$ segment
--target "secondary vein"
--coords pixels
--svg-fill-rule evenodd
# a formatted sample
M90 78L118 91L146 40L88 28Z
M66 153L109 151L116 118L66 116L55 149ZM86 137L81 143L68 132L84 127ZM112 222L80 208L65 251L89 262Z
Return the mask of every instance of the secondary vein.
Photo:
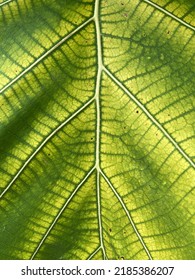
M149 0L142 0L145 2L157 9L165 14L169 16L183 25L192 30L195 31L195 27L192 26L179 18L171 13L165 9L164 9L158 5Z
M92 18L90 18L82 24L77 28L70 33L58 42L53 46L46 52L35 61L28 67L17 76L0 90L0 94L2 93L16 82L21 78L34 67L40 62L44 59L54 51L60 46L67 40L82 29L85 26L94 19Z
M8 0L2 3L0 3L0 7L1 7L11 2L13 2L13 0Z
M94 98L93 98L90 100L83 106L74 113L67 119L62 123L47 136L43 142L42 142L25 162L17 172L14 177L7 186L4 190L0 195L0 199L1 199L14 183L26 167L38 153L52 137L67 124L82 111L91 104L94 100Z
M145 243L136 226L131 216L122 199L113 186L110 181L104 173L105 172L101 171L101 174L110 187L120 203L128 218L134 230L134 231L143 247L149 259L152 260L152 257Z
M36 255L45 241L51 231L55 225L66 208L70 202L76 194L78 191L87 180L93 172L95 168L94 166L87 174L85 177L81 182L75 189L70 196L66 201L63 206L60 210L58 214L55 218L50 226L46 232L38 245L35 250L31 257L31 260L35 258Z
M188 162L193 168L195 168L195 164L185 152L176 142L173 138L165 129L152 115L137 98L121 83L108 69L104 67L104 70L111 79L127 94L140 108L148 117L161 131L169 140L175 147L179 152Z

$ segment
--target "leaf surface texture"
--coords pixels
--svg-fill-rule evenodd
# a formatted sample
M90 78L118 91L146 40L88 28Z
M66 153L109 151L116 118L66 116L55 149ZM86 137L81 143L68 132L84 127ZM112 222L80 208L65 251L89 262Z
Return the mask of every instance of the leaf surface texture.
M195 140L194 136L195 126L195 61L194 57L195 35L195 5L193 0L134 1L100 0L54 0L50 1L12 0L0 2L0 223L0 259L195 259L194 235L195 231L194 224Z

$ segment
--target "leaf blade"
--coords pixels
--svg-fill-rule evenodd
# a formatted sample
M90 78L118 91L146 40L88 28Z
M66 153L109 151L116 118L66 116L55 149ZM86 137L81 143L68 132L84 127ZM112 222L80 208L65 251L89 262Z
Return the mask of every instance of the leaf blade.
M1 57L0 124L0 141L1 145L0 172L0 219L1 223L0 234L1 244L0 259L194 259L194 253L194 153L195 149L194 132L194 48L193 4L191 0L178 6L178 1L135 1L111 2L98 0L66 1L38 2L26 1L20 2L4 1L0 7L3 15L0 25L4 39L0 44ZM32 25L35 14L40 16ZM46 7L45 14L41 13Z

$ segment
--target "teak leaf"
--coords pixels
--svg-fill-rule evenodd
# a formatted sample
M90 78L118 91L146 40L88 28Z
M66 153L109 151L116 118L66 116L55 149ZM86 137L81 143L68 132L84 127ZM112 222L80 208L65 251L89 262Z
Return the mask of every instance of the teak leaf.
M136 0L132 1L128 0L9 0L0 2L0 245L0 259L195 259L195 234L194 220L195 146L195 61L194 57L195 35L195 7L194 0Z

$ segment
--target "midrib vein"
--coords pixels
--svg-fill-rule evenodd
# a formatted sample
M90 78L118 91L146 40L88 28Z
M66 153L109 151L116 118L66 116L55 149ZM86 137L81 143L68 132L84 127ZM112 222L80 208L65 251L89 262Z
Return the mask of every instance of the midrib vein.
M99 233L100 237L100 248L101 246L103 252L104 258L104 259L108 258L106 256L103 240L102 217L101 219L101 201L100 180L100 116L100 92L101 76L103 67L102 56L101 36L100 32L99 13L99 9L100 1L96 0L95 4L94 17L95 24L96 30L97 50L98 63L98 67L96 85L95 97L96 103L97 116L96 129L96 160L97 180L97 194L98 214Z
M30 259L33 260L36 255L39 251L41 247L45 241L51 231L55 225L66 208L70 202L76 194L78 191L87 180L93 172L95 169L95 165L87 174L85 177L75 189L70 196L66 201L62 208L61 208L59 212L46 232L38 245L35 250Z
M194 31L195 31L195 27L192 26L179 18L171 13L171 12L168 11L156 4L149 0L142 0L145 2L154 7L165 14L169 16L180 23L188 28L189 28Z
M70 33L57 43L53 46L46 52L35 61L28 67L17 76L0 90L0 94L2 93L8 88L16 82L28 72L39 63L54 51L60 46L67 40L82 29L85 26L94 19L92 17L86 21L77 28Z
M101 174L113 192L117 198L126 214L132 227L133 227L134 231L137 236L137 237L142 245L149 259L152 260L152 257L146 245L137 228L127 208L122 199L115 189L110 181L104 173L105 172L101 171L100 170Z
M10 182L8 185L0 195L0 200L6 192L7 192L17 179L26 167L38 153L51 138L60 130L66 125L75 117L82 111L91 104L94 100L94 98L92 98L83 106L74 113L66 120L62 123L48 135L45 139L36 149L26 161L18 171L14 177Z
M172 137L164 128L152 115L143 105L125 86L106 68L104 66L104 70L111 79L127 94L137 105L148 117L161 131L174 146L178 151L188 162L193 168L195 168L195 164L190 158L176 142Z

